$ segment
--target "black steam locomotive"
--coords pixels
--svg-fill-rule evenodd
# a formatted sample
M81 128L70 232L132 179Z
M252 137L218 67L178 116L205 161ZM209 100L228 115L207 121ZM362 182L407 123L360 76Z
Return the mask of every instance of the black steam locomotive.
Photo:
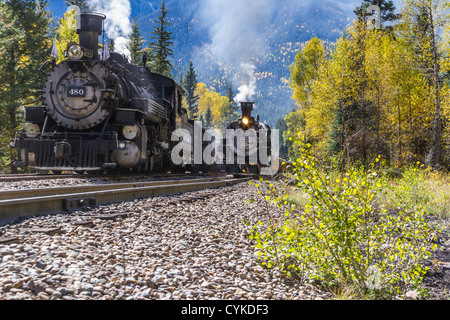
M11 142L11 146L18 149L18 158L14 165L39 170L50 170L56 173L64 171L85 172L126 169L147 172L193 170L190 164L183 163L175 168L170 158L170 153L175 143L171 138L173 132L177 129L185 129L193 133L194 120L188 119L186 110L181 107L183 89L171 79L152 72L147 68L130 64L126 58L120 54L111 52L108 59L99 58L98 39L103 30L104 15L93 13L81 13L76 16L79 43L69 43L65 54L67 59L58 64L48 60L40 70L46 74L46 80L42 92L42 105L25 107L25 128Z
M226 164L226 172L235 174L244 172L258 175L265 174L264 169L270 170L272 162L271 139L271 131L270 126L260 121L259 114L256 119L252 115L254 102L240 102L242 115L240 120L230 123L226 130L234 133L230 136L229 134L225 139L225 143L232 151L232 155L234 159L232 164Z

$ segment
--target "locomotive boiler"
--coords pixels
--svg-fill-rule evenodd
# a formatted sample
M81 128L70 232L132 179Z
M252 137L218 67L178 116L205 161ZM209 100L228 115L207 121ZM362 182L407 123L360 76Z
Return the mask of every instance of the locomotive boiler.
M104 15L95 13L81 13L76 15L77 33L79 37L79 43L69 43L65 52L66 59L57 64L53 61L48 61L38 70L45 74L46 80L42 89L42 105L25 107L25 119L26 123L22 132L17 133L10 146L18 149L18 158L13 165L39 170L50 170L56 173L64 171L74 171L79 172L92 171L121 170L147 172L174 170L170 157L170 151L174 143L171 139L171 134L177 129L186 129L192 132L194 122L188 118L186 110L181 107L183 90L176 82L169 78L152 72L149 68L137 66L130 63L126 57L118 53L112 52L107 56L99 54L98 38L103 32ZM189 165L184 169L190 170Z

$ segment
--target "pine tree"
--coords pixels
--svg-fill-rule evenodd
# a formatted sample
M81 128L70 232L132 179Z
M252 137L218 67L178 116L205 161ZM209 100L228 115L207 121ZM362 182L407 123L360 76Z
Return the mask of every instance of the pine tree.
M197 115L198 111L198 103L199 97L196 93L197 81L197 75L193 65L192 61L190 61L188 70L183 81L183 85L186 91L186 99L188 107L189 115L190 117L195 119Z
M180 74L179 80L179 84L185 91L184 77L182 71Z
M110 39L110 42L108 46L108 50L111 52L114 52L115 48L115 44L114 39Z
M203 129L205 127L205 123L204 119L203 114L201 114L198 120L199 121L201 122Z
M328 148L327 146L328 151L335 153L336 153L340 152L343 148L343 143L344 145L342 130L343 130L342 111L340 108L335 108L337 109L333 110L335 114L334 117L333 121L331 124L331 131L329 135Z
M73 6L71 5L77 6L79 7L81 11L87 11L89 10L89 6L87 0L66 0L66 4L69 6Z
M37 70L42 63L50 57L51 42L47 35L51 21L50 17L50 13L46 11L47 1L41 0L37 2L33 0L10 0L1 2L0 37L0 83L1 87L5 89L0 94L0 103L4 113L6 107L10 122L11 128L15 128L17 125L16 111L21 104L25 104L36 97L36 92L32 92L39 86L40 82ZM35 72L30 72L30 70L35 70Z
M213 123L213 119L212 115L211 108L208 107L205 114L204 119L204 125L205 129L210 129L212 127Z
M230 110L227 121L232 122L239 118L239 113L240 109L238 105L234 100L235 95L234 92L231 82L227 82L226 89L226 95L231 103L230 108Z
M19 24L18 18L10 8L4 2L0 2L0 83L2 90L0 90L0 118L2 125L1 129L5 130L5 135L13 134L12 133L16 126L16 122L15 111L18 105L15 101L17 96L16 92L17 90L17 74L14 72L17 66L18 46L18 41L23 35L23 31L15 26ZM2 150L5 144L6 146L6 141L2 141Z
M381 14L381 22L392 22L396 21L399 17L395 12L396 8L392 0L387 1L385 0L364 0L360 7L357 7L354 12L360 19L364 19L368 14L366 11L368 7L372 5L376 5L380 8Z
M142 63L142 56L143 50L142 52L144 40L141 36L140 25L138 22L138 18L136 16L132 24L132 31L129 38L130 38L130 42L129 47L131 54L131 63L135 64L136 65L141 65Z
M162 1L160 16L153 22L157 24L152 33L151 41L149 46L152 52L153 63L152 64L152 71L170 77L172 77L171 69L172 65L168 58L173 55L173 51L170 47L173 45L172 38L173 40L172 33L168 31L170 24L167 20L167 14L168 12L165 5L165 0Z

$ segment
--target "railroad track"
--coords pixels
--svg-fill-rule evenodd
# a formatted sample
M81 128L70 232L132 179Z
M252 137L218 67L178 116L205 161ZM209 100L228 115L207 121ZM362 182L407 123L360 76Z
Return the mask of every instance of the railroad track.
M16 181L35 180L42 180L55 179L68 178L77 177L81 177L83 176L69 175L70 174L65 175L43 174L13 174L9 175L0 175L0 182L12 182Z
M135 179L144 178L158 178L156 179L165 178L169 178L173 177L173 174L113 174L115 175L107 174L102 175L96 174L71 174L62 174L58 175L54 174L12 174L0 175L0 182L10 182L23 181L44 180L64 179L73 178L94 178L103 179L110 178L114 179L127 178L137 178ZM210 176L217 176L221 174L212 173L210 174L199 174L197 175ZM188 177L192 175L188 174L177 174L174 176L180 177Z
M24 217L46 214L73 211L104 204L127 201L139 198L170 195L198 190L223 187L250 180L248 177L242 178L238 178L222 176L223 177L201 177L197 178L164 180L159 181L115 183L85 186L78 186L38 189L32 189L12 191L4 191L0 192L0 224L5 224Z

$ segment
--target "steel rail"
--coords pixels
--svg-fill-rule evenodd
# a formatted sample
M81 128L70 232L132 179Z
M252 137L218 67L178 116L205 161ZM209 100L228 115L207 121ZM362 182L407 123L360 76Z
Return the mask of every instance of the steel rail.
M144 181L140 181L117 183L94 184L90 185L82 185L74 186L41 188L39 189L35 188L31 189L15 190L0 191L0 200L20 199L53 195L61 195L68 194L89 192L105 190L110 190L130 188L151 186L170 185L186 181L205 182L213 180L213 178L207 178L204 177L200 178L196 178L164 180ZM227 179L227 177L219 177L216 179L220 180Z
M0 182L5 182L26 181L43 180L58 179L77 178L81 178L92 177L90 176L83 175L69 174L62 174L58 175L52 174L13 174L9 175L0 175ZM98 176L101 177L103 176Z
M115 178L115 179L120 178L158 178L165 177L169 178L172 176L184 176L188 178L189 174L126 174L122 174L114 175L108 174L104 175L98 174L61 174L57 175L53 174L13 174L9 175L0 175L0 182L32 181L37 180L67 179L70 178L80 179L89 178L96 178L100 179ZM197 176L220 176L220 174L197 174Z
M61 188L50 188L52 194L45 195L44 190L34 190L35 194L26 194L27 190L18 192L19 197L11 197L4 200L0 200L0 224L5 224L16 220L20 218L39 215L73 211L88 207L92 207L100 205L133 200L139 198L145 198L159 196L164 196L207 189L224 187L243 182L248 181L250 178L221 178L217 179L209 178L202 178L200 179L192 179L165 181L160 181L118 184L113 184L109 189L107 185L81 186L71 192L69 187L62 192L58 192ZM88 187L90 191L81 191Z

